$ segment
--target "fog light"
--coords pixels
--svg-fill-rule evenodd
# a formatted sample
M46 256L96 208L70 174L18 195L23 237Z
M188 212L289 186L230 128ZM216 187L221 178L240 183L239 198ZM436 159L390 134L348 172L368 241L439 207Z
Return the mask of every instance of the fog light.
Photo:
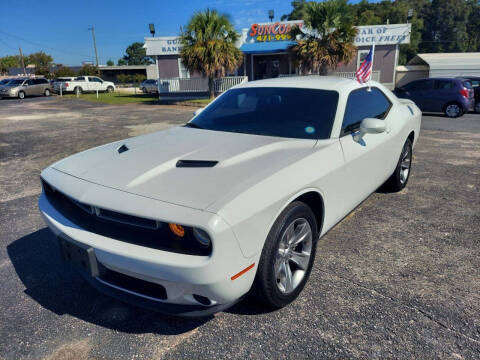
M206 297L200 295L194 294L192 295L195 300L201 304L207 306L211 305L211 300Z
M169 223L169 227L172 232L176 235L180 237L182 237L185 235L185 231L183 227L177 224L171 223Z
M193 228L193 234L195 238L202 246L206 247L210 246L211 241L209 235L203 230L197 228Z

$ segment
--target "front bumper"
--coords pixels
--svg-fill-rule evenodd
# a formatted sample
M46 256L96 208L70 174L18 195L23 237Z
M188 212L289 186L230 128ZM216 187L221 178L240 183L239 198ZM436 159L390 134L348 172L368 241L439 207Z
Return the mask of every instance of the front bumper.
M79 201L122 211L121 206L128 204L129 212L141 216L147 215L160 220L207 228L212 240L213 248L211 256L199 256L174 253L150 248L120 241L84 230L59 213L42 192L39 201L39 208L44 219L52 231L58 236L64 236L92 248L99 263L109 270L151 283L158 284L164 287L167 295L166 299L156 299L106 284L93 277L88 279L97 289L128 302L159 311L182 315L207 315L232 305L250 289L256 270L250 271L232 281L231 277L258 260L244 257L230 227L217 215L210 213L161 202L90 183L49 168L41 174L45 180L63 192ZM210 300L210 306L203 306L193 295L199 295Z
M13 92L7 91L9 92L0 92L0 97L13 98L14 98L18 96L18 92L16 91L17 92Z

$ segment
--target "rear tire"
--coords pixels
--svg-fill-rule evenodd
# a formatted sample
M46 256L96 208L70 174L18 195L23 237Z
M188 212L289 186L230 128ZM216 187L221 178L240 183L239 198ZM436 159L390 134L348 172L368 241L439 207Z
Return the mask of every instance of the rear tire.
M20 99L24 99L25 97L25 93L23 91L19 91L18 94L18 98Z
M148 92L146 88L144 87L143 86L142 91L143 93L147 94Z
M480 102L479 102L475 104L475 111L476 113L480 113Z
M304 202L296 201L289 205L278 217L268 235L263 248L257 271L250 295L271 309L276 309L286 306L297 298L307 282L314 262L318 233L315 217L311 209Z
M46 89L44 93L44 96L49 97L51 94L49 89Z
M80 87L75 87L74 89L74 93L77 94L82 94L82 88Z
M413 155L412 147L412 143L410 139L407 139L403 146L401 154L394 172L386 182L384 185L385 189L393 192L397 192L403 190L407 184L411 171L411 166Z
M464 113L463 109L461 105L457 103L450 103L445 106L444 111L445 115L450 118L456 118L462 116Z

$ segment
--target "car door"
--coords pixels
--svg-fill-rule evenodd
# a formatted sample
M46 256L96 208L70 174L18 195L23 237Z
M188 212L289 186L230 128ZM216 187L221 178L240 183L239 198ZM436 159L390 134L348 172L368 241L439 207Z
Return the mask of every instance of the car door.
M92 91L100 91L105 90L103 87L103 82L100 78L96 77L89 77L89 81L91 88Z
M354 136L359 130L361 121L366 118L375 118L387 121L392 104L388 98L380 89L372 87L370 92L367 87L351 91L348 98L340 135L340 141L344 156L348 186L347 190L352 202L359 203L378 188L388 177L394 167L396 152L389 143L391 137L389 128L384 133L374 134L365 134L360 141L355 140Z
M24 89L25 95L29 96L33 95L37 95L35 93L35 84L34 79L28 79L25 83Z
M426 101L428 102L428 111L437 112L443 112L444 106L449 102L455 99L455 85L454 81L447 79L438 79L434 81L434 89L431 96L427 97Z

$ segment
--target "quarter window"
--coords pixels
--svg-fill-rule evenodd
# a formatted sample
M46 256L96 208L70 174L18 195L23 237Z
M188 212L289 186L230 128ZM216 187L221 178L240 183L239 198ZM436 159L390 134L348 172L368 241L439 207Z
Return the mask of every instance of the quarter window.
M342 136L353 132L354 131L358 130L361 121L366 118L373 118L384 119L388 113L391 106L391 103L381 90L372 87L370 92L367 88L362 88L351 92L348 98L343 121L342 128Z
M453 82L448 80L436 80L435 83L435 89L443 90L447 89L451 89L455 86L453 86Z

